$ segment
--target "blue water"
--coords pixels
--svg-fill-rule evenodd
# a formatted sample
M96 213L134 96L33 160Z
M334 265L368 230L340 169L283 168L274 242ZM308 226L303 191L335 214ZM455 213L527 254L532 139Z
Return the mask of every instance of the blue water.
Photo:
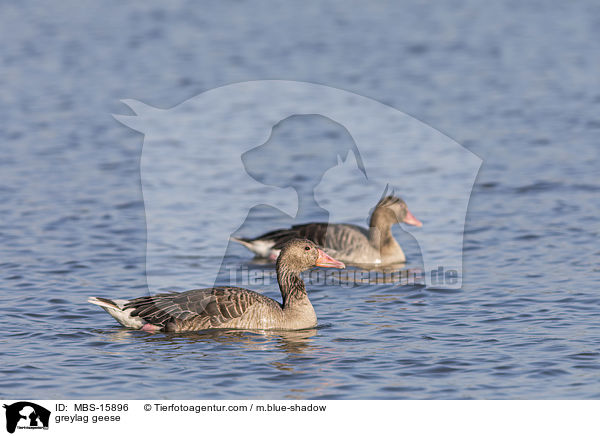
M26 2L0 5L0 144L0 312L2 321L0 397L13 398L104 398L519 399L600 398L600 262L598 211L600 207L600 81L600 6L596 3L501 2L495 5L460 1L431 5L420 1L366 6L347 2L309 2L298 9L271 4L172 1L168 3L64 2L49 8ZM152 334L125 330L100 309L85 302L88 295L127 298L146 294L146 220L140 181L141 135L112 119L112 113L129 114L119 100L132 97L164 109L203 92L230 83L265 79L297 80L328 85L373 98L409 114L456 140L483 160L470 200L465 229L463 287L454 291L394 283L355 286L315 284L309 291L319 319L318 329L292 333L213 332L180 335ZM196 255L167 259L178 279L194 287L207 284L206 262L214 254L200 249ZM413 238L395 228L413 268L421 268L419 249ZM248 218L248 231L268 230L277 217L264 211ZM257 268L241 246L229 249L225 263ZM444 183L432 171L429 202L444 196ZM275 282L261 286L268 296L279 298ZM341 200L351 201L352 190L340 191ZM306 218L319 218L319 211L306 209ZM363 225L368 210L354 212ZM298 164L312 168L299 151ZM205 236L198 229L197 244L201 249Z

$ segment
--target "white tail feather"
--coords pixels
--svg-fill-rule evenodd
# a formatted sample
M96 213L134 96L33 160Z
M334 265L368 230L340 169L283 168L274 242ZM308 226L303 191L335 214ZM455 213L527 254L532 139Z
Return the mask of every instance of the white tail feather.
M268 258L273 255L277 256L280 250L272 250L273 245L275 245L274 241L267 241L259 240L247 241L243 240L233 237L230 238L230 239L243 245L258 256L264 258Z
M129 309L123 310L124 305L130 300L101 300L95 297L89 297L87 301L90 303L97 305L101 307L121 324L126 327L136 329L140 329L145 323L143 319L139 317L131 317L130 314L134 309Z

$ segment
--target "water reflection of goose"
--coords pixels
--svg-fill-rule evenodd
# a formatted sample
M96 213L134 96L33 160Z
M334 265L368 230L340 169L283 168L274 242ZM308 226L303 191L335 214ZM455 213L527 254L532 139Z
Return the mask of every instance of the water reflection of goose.
M254 330L226 329L212 329L193 332L185 332L176 334L148 335L139 336L139 339L152 345L151 351L157 348L161 348L161 356L172 357L182 354L182 346L195 343L216 344L220 347L230 345L235 347L240 346L249 350L258 351L283 351L287 353L303 353L312 348L314 339L318 332L318 327L300 330L280 331L271 330L258 332ZM125 340L132 340L138 333L134 331L120 329L115 331L95 331L113 342L121 342ZM188 354L191 350L186 350L184 354Z

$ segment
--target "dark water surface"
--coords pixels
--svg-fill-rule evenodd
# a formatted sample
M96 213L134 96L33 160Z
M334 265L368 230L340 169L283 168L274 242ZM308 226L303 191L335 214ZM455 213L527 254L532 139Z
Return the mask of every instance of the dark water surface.
M430 6L419 1L364 7L346 2L310 3L295 11L276 5L175 2L167 6L154 1L125 6L120 2L61 2L50 8L24 3L3 3L0 7L0 144L0 315L2 320L0 396L12 398L120 398L505 399L600 398L600 260L598 211L600 207L600 7L597 3L505 2L494 5L458 1ZM234 82L261 79L291 79L325 84L370 97L404 111L452 137L484 160L469 204L464 245L464 282L461 290L428 289L421 286L386 284L349 287L314 284L310 294L319 318L318 329L291 333L214 332L180 335L150 334L122 329L102 310L85 302L88 295L131 297L145 294L145 217L138 169L143 137L115 121L110 113L128 113L118 99L136 98L165 109L210 88ZM200 250L196 255L171 259L179 280L189 278L190 287L203 286L203 262L214 254ZM415 241L395 228L415 268L420 257ZM240 247L229 252L226 263L247 265L249 254ZM431 200L443 195L444 185L433 170ZM254 229L268 228L269 216L259 216L247 223ZM275 282L263 285L267 295L279 298Z

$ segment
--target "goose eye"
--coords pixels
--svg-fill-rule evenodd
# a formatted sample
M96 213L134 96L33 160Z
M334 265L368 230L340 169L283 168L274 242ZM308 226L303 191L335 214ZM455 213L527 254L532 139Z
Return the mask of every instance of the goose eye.
M308 251L310 250L310 246L305 246L305 250Z

